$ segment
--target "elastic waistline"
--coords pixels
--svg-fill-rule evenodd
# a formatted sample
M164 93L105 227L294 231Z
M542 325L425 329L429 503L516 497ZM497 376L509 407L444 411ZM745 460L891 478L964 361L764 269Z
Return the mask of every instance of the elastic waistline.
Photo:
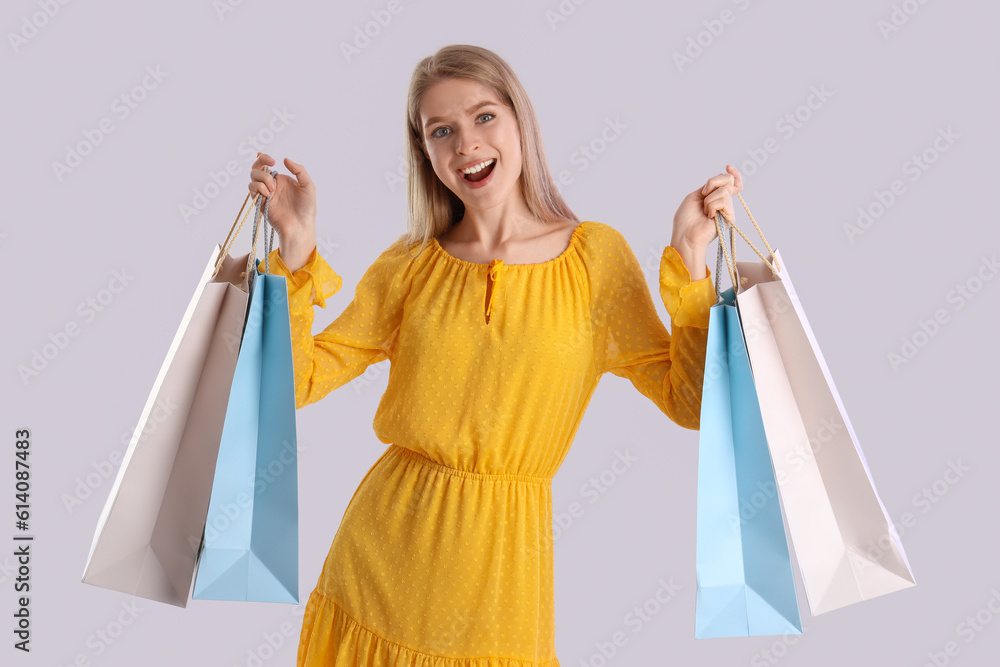
M435 469L446 474L489 482L508 481L520 482L543 485L551 484L552 478L548 477L514 473L486 473L463 470L442 464L431 459L418 452L392 442L390 449L401 455L416 461L421 464Z

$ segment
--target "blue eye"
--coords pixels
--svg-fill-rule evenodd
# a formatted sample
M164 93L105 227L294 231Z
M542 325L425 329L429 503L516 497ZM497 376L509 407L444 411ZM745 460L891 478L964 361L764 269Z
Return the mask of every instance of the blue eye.
M447 135L442 134L438 134L441 130L445 130L449 129L445 126L443 126L436 129L430 136L434 138L441 138ZM488 112L479 115L477 119L481 119L485 116L495 117L495 114Z

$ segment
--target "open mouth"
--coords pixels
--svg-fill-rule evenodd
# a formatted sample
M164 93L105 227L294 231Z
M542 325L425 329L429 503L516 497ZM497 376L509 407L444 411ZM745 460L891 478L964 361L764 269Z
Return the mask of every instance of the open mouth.
M488 177L496 165L496 161L495 158L491 164L477 172L472 174L462 174L463 178L468 181L473 182L481 181Z

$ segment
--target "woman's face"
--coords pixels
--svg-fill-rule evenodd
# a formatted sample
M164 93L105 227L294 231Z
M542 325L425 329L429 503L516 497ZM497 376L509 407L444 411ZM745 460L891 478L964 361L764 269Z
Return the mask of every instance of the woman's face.
M519 180L522 166L520 134L513 110L503 105L489 87L473 80L452 78L440 82L427 90L420 104L420 117L425 148L435 173L444 184L462 200L467 209L488 209L506 201L512 196L520 196ZM472 177L479 181L470 181L461 169L480 164L488 160L494 161Z

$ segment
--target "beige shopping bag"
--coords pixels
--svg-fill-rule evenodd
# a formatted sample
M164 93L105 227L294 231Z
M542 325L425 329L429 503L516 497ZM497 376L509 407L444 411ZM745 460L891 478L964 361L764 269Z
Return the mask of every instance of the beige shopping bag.
M228 253L249 212L249 193L240 212L225 242L213 250L164 359L128 447L96 528L82 582L182 607L187 603L205 523L218 451L247 310L250 270L254 270L255 238L250 253L234 258Z
M771 249L740 194L741 201L771 255L766 259L742 232L736 228L763 261L730 263L729 268L738 285L736 301L786 521L813 616L916 585L898 534L876 490L875 485L858 440L780 253Z

